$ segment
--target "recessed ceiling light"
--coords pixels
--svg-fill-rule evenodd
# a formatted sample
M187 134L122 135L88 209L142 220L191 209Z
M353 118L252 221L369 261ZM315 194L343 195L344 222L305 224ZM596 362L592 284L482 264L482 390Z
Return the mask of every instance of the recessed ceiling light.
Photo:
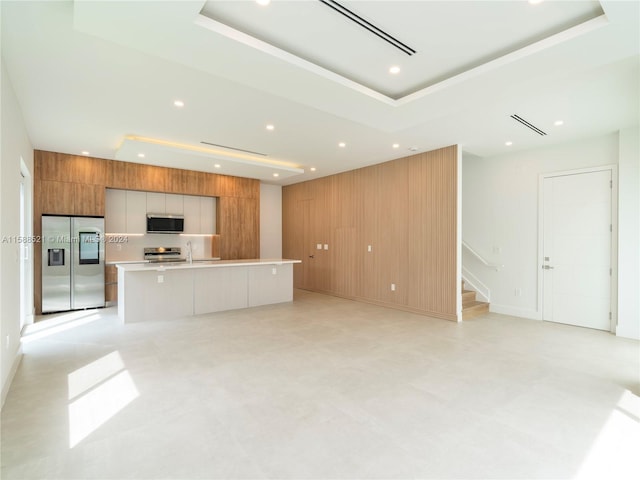
M220 164L214 164L214 168L220 168L221 167Z
M389 69L389 73L394 74L398 74L400 71L400 67L398 66L391 66Z
M310 167L310 171L315 172L316 171L316 167Z
M274 178L275 177L279 177L279 174L277 173L273 173Z
M256 3L262 6L266 6L270 4L270 0L256 0Z
M180 100L175 100L174 102L174 106L179 107L179 108L184 106L184 102Z
M145 154L143 153L138 153L137 157L138 156L140 158L144 158L145 156Z
M554 122L555 127L556 126L560 126L564 124L565 123L561 120L558 120Z
M392 148L396 149L399 148L400 145L398 143L394 143L392 146Z
M275 127L273 126L275 125L269 124L267 126L266 124L266 129L272 131L273 131Z
M528 0L528 2L529 4L534 5L539 4L543 2L543 0Z
M342 148L346 147L346 143L342 142L341 142L337 145Z
M510 146L514 143L511 141L506 141L505 144L506 146Z
M84 155L88 155L91 153L88 151L82 151L81 154Z

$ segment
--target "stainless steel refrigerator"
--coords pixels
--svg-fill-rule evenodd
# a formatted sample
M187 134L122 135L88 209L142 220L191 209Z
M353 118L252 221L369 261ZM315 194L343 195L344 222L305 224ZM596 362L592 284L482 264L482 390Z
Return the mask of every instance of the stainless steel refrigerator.
M105 306L104 267L104 218L57 216L42 215L42 312L47 313Z

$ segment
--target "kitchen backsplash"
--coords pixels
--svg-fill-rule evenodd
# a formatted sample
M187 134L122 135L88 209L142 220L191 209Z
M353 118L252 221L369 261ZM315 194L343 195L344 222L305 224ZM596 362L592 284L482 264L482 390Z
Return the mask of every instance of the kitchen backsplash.
M159 234L129 235L124 234L120 235L107 235L107 239L105 247L106 262L128 261L143 260L145 247L181 247L183 256L186 256L187 248L187 242L191 240L192 248L192 254L194 259L205 258L211 258L212 242L212 236L187 235L171 234Z

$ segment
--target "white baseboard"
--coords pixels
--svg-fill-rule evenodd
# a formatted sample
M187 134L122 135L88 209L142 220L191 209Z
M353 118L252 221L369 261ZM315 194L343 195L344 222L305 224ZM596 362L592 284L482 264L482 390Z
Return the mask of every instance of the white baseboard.
M21 362L23 354L22 353L22 347L20 346L15 356L8 376L6 382L2 385L1 400L0 409L3 407L13 380L19 366Z
M526 308L490 303L490 312L503 314L513 316L529 319L536 320L541 320L542 318L540 314L535 310Z

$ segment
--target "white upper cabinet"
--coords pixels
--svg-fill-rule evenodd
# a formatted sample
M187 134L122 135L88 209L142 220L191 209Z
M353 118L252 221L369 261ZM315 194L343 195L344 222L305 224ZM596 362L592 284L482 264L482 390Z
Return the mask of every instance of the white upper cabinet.
M164 193L150 192L146 192L146 209L145 213L156 214L166 214L166 196Z
M184 215L184 234L201 234L212 235L216 233L216 198L186 195L111 189L107 189L105 201L105 228L107 233L132 233L142 234L146 233L146 214Z
M184 196L179 194L165 194L165 209L164 213L171 215L184 215L184 209L183 200ZM153 213L152 211L148 213Z
M216 198L212 197L200 197L200 225L201 233L206 234L216 234Z
M200 197L195 196L185 195L184 198L184 234L201 234L201 219Z
M146 213L152 214L183 215L184 211L183 200L183 195L177 194L169 194L154 192L147 192L146 207Z
M119 190L115 189L107 189L105 195L105 227L106 233L146 233L146 193L144 192Z
M126 233L131 233L142 234L146 233L146 217L147 197L146 192L132 191L126 191Z
M105 196L105 233L127 233L126 218L126 190L106 189Z
M212 197L205 197L184 195L184 221L185 229L184 233L189 234L204 234L211 235L216 233L215 210L216 199Z

